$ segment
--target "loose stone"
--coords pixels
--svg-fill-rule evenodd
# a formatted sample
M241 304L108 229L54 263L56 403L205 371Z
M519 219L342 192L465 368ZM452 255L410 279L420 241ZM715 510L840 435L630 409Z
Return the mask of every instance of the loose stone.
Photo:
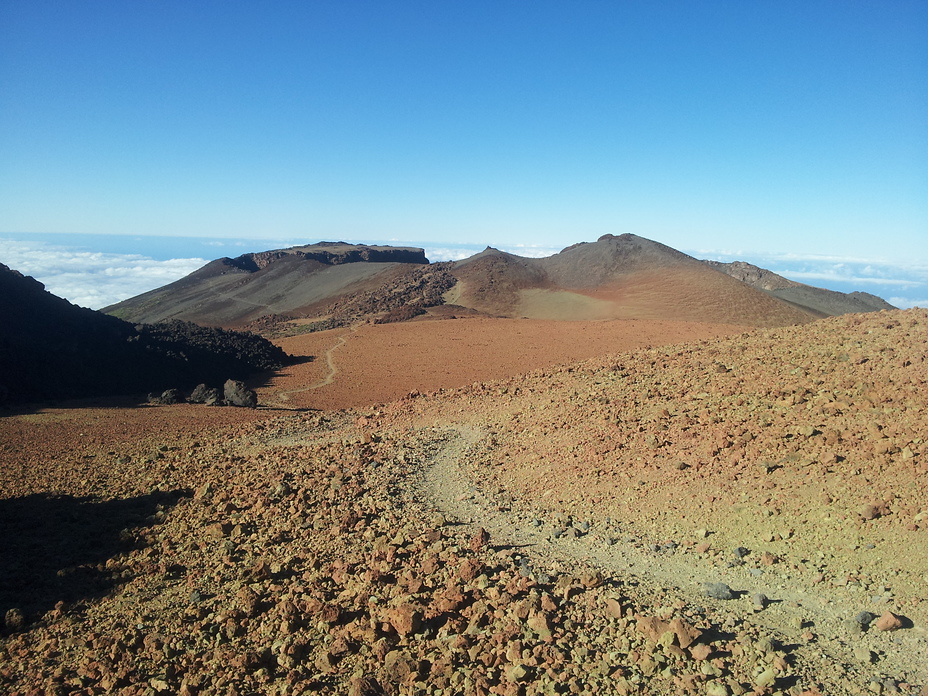
M703 594L709 597L722 600L730 600L735 598L735 594L727 584L719 582L715 582L711 583L703 583Z

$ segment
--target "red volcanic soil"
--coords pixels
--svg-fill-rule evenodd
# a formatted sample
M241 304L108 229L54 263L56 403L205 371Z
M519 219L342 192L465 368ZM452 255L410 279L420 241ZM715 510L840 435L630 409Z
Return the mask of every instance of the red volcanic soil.
M378 325L367 323L348 328L302 335L276 341L288 354L315 357L313 361L286 368L265 387L257 387L263 403L300 408L332 409L390 402L413 391L425 393L523 374L539 368L569 363L603 354L742 333L744 326L674 321L615 320L570 322L547 320L468 318Z
M806 696L879 693L928 694L928 600L924 589L928 570L928 311L912 310L844 316L787 328L744 331L741 327L644 321L568 322L473 319L371 325L281 340L288 351L317 357L257 386L265 404L254 410L185 405L151 407L98 402L6 413L0 426L0 693L148 696L480 694L650 694Z

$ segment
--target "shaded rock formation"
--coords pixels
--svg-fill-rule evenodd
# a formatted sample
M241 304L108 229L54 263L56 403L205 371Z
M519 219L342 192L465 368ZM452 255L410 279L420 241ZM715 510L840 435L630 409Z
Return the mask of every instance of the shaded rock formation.
M41 283L0 264L0 312L5 320L0 325L0 390L8 402L17 402L125 394L162 393L165 388L191 388L201 382L221 383L228 378L244 378L256 372L275 369L283 365L288 358L282 350L259 336L179 322L134 325L117 318L76 306L46 291Z

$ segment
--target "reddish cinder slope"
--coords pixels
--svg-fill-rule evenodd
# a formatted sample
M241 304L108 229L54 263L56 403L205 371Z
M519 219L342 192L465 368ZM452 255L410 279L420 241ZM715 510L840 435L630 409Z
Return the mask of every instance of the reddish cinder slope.
M542 320L470 318L453 320L423 321L382 325L366 324L277 340L278 345L294 356L315 356L315 360L285 367L266 386L256 385L264 402L288 407L339 408L389 402L413 392L433 392L487 380L511 377L538 369L635 348L711 338L743 332L744 326L684 322L623 320L570 322Z
M820 316L770 296L670 247L630 234L605 235L596 242L574 245L551 257L539 259L524 259L491 249L456 264L452 271L460 283L446 295L449 302L485 312L504 316L570 320L625 318L701 321L765 327L808 322Z

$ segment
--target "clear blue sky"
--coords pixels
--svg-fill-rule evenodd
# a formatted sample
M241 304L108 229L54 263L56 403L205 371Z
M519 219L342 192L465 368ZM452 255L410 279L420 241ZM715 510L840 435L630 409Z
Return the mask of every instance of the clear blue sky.
M558 247L612 233L632 232L683 249L819 254L904 261L928 259L928 2L707 2L477 2L234 2L2 0L0 4L0 234L63 233L334 239L421 240Z

